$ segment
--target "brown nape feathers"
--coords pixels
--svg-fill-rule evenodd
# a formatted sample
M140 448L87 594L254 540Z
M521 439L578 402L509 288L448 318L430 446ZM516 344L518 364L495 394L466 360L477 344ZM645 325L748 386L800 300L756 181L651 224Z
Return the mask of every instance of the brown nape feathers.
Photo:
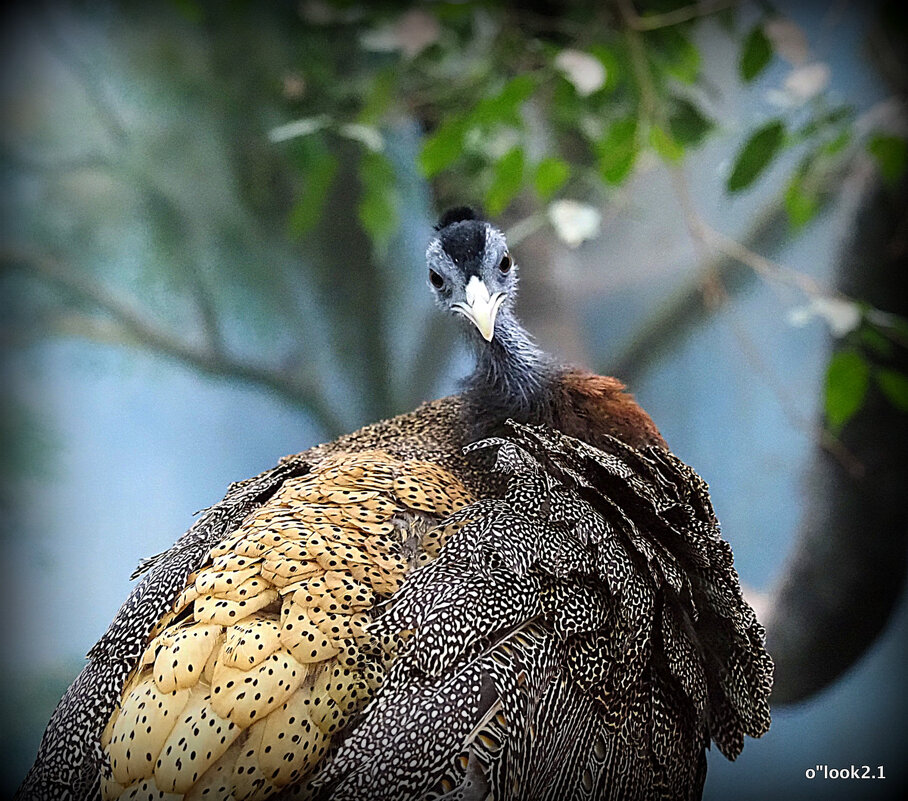
M764 632L745 600L702 479L670 453L653 422L616 380L556 364L536 347L513 313L518 271L501 232L465 208L446 213L427 249L429 286L443 312L457 315L476 354L476 366L461 392L282 460L273 470L231 486L222 502L205 511L176 545L139 566L140 580L51 717L35 763L16 797L23 799L453 799L697 799L702 793L710 741L731 759L768 728L772 664L763 646Z

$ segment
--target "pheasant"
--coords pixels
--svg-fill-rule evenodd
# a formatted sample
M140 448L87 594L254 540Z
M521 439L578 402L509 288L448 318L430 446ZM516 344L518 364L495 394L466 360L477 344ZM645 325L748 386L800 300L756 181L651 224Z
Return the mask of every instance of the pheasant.
M449 799L693 799L701 797L711 741L730 759L768 729L772 663L763 646L764 632L741 593L729 546L721 537L703 480L671 454L653 422L617 380L558 364L538 349L513 315L518 271L501 231L464 207L444 214L427 249L428 279L438 305L463 321L477 361L461 392L284 459L274 468L230 487L223 501L204 512L172 548L139 564L141 578L52 715L34 765L18 792L21 799Z

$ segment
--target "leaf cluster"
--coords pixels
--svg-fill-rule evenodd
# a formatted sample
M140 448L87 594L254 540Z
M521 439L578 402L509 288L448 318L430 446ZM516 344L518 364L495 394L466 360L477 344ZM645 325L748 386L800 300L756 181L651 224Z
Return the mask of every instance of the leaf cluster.
M629 30L613 5L575 3L554 15L472 1L401 7L304 3L301 36L321 39L317 48L303 47L296 71L306 84L305 94L287 102L287 119L296 118L302 132L277 146L296 147L296 139L315 140L298 151L302 185L290 228L297 236L313 228L320 219L319 201L336 178L330 154L339 138L349 137L350 125L367 132L376 146L363 144L363 192L374 186L384 155L384 134L402 118L417 119L424 133L418 164L423 176L430 180L439 206L469 198L480 201L491 215L502 214L523 191L542 204L562 196L600 201L609 188L625 182L648 149L672 164L681 161L688 150L698 147L715 128L698 87L702 58L695 39L696 22L668 26L642 35ZM373 195L361 208L360 220L380 249L396 222L394 183L384 182L387 198L381 206ZM646 86L641 85L638 44L641 48Z
M908 376L891 366L898 350L908 348L908 321L888 314L883 323L876 323L864 317L860 326L847 336L842 348L835 352L827 367L824 388L824 411L830 427L836 434L865 407L871 387L875 386L883 398L897 410L908 413Z

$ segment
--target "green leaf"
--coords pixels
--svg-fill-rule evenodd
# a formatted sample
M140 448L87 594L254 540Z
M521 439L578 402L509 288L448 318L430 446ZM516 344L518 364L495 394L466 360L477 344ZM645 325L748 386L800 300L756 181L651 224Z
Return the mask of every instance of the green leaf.
M689 38L676 28L672 27L659 30L662 46L662 54L664 58L666 71L672 76L681 82L689 84L695 82L699 74L701 59L699 50Z
M465 136L470 129L479 126L490 128L503 123L517 125L521 124L519 112L522 105L532 95L538 80L532 75L524 74L509 80L496 95L482 99L471 109L464 114L450 118L440 125L425 141L419 157L419 164L425 177L430 178L456 162L463 153Z
M880 369L876 374L876 380L880 389L892 406L903 412L908 412L908 375L889 369Z
M399 70L396 64L376 73L365 91L364 104L357 117L358 122L379 127L387 111L393 104L398 90Z
M784 196L784 204L791 226L796 230L801 228L814 218L819 209L819 200L816 194L806 188L803 175L799 173L795 175L789 183Z
M896 183L904 173L908 162L908 144L904 138L886 135L875 135L868 144L867 149L877 162L880 171L885 181L890 184Z
M771 44L763 29L762 24L758 24L753 28L745 39L739 63L739 71L743 81L750 82L760 74L770 62L773 53Z
M821 150L823 154L831 156L839 153L851 142L852 135L850 130L845 129L832 139L824 143Z
M825 409L827 418L831 426L836 430L840 429L861 409L869 386L870 368L864 357L855 350L843 350L834 354L829 363L826 374L825 393Z
M542 160L537 164L533 178L534 186L538 194L544 199L550 198L558 189L562 187L569 177L570 173L570 166L564 161L555 157L549 157Z
M359 174L361 185L361 194L358 209L358 218L364 230L368 233L375 249L379 253L384 253L398 224L396 176L393 166L387 157L377 152L363 154L359 167Z
M493 216L502 213L520 189L523 183L524 163L524 153L521 147L513 148L494 164L491 183L485 197L485 204L488 211Z
M581 98L567 80L560 79L552 83L551 90L551 124L572 131L580 130L581 120L585 114L589 113L588 105L585 98Z
M737 192L751 185L769 165L781 149L785 139L785 127L781 120L773 120L762 127L750 136L738 154L733 168L727 182L727 190L731 192Z
M338 159L323 146L309 147L308 143L301 148L306 151L302 173L303 187L291 210L288 221L289 234L293 237L298 237L312 230L319 222L326 197L332 184L338 168Z
M672 103L672 112L669 118L669 131L673 139L678 143L686 147L694 147L698 145L709 131L713 128L713 122L703 114L695 104L684 98L675 97Z
M439 126L434 133L425 140L419 156L419 165L425 177L430 178L455 162L461 155L463 148L463 141L469 126L465 119L458 117L449 120Z
M482 99L468 115L472 123L488 126L500 123L519 123L518 113L521 106L532 94L536 87L536 80L532 75L524 74L516 77L507 82L503 88L497 95Z
M669 163L678 163L683 159L684 153L684 148L679 144L664 130L660 127L656 125L651 125L649 133L650 144L659 156L665 161Z
M893 355L894 347L892 341L884 336L875 328L871 326L865 325L860 328L859 335L862 344L878 355L884 358L889 358Z
M598 166L604 180L612 184L621 184L632 170L638 152L637 133L637 121L635 116L629 116L613 123L597 146Z

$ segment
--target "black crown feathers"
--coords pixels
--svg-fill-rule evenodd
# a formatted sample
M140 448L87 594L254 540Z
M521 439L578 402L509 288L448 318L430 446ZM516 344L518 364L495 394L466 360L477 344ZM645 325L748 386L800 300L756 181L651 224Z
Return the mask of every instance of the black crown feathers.
M448 226L458 222L481 219L477 211L471 207L467 206L459 206L448 210L442 215L438 222L434 227L436 231L440 231Z

